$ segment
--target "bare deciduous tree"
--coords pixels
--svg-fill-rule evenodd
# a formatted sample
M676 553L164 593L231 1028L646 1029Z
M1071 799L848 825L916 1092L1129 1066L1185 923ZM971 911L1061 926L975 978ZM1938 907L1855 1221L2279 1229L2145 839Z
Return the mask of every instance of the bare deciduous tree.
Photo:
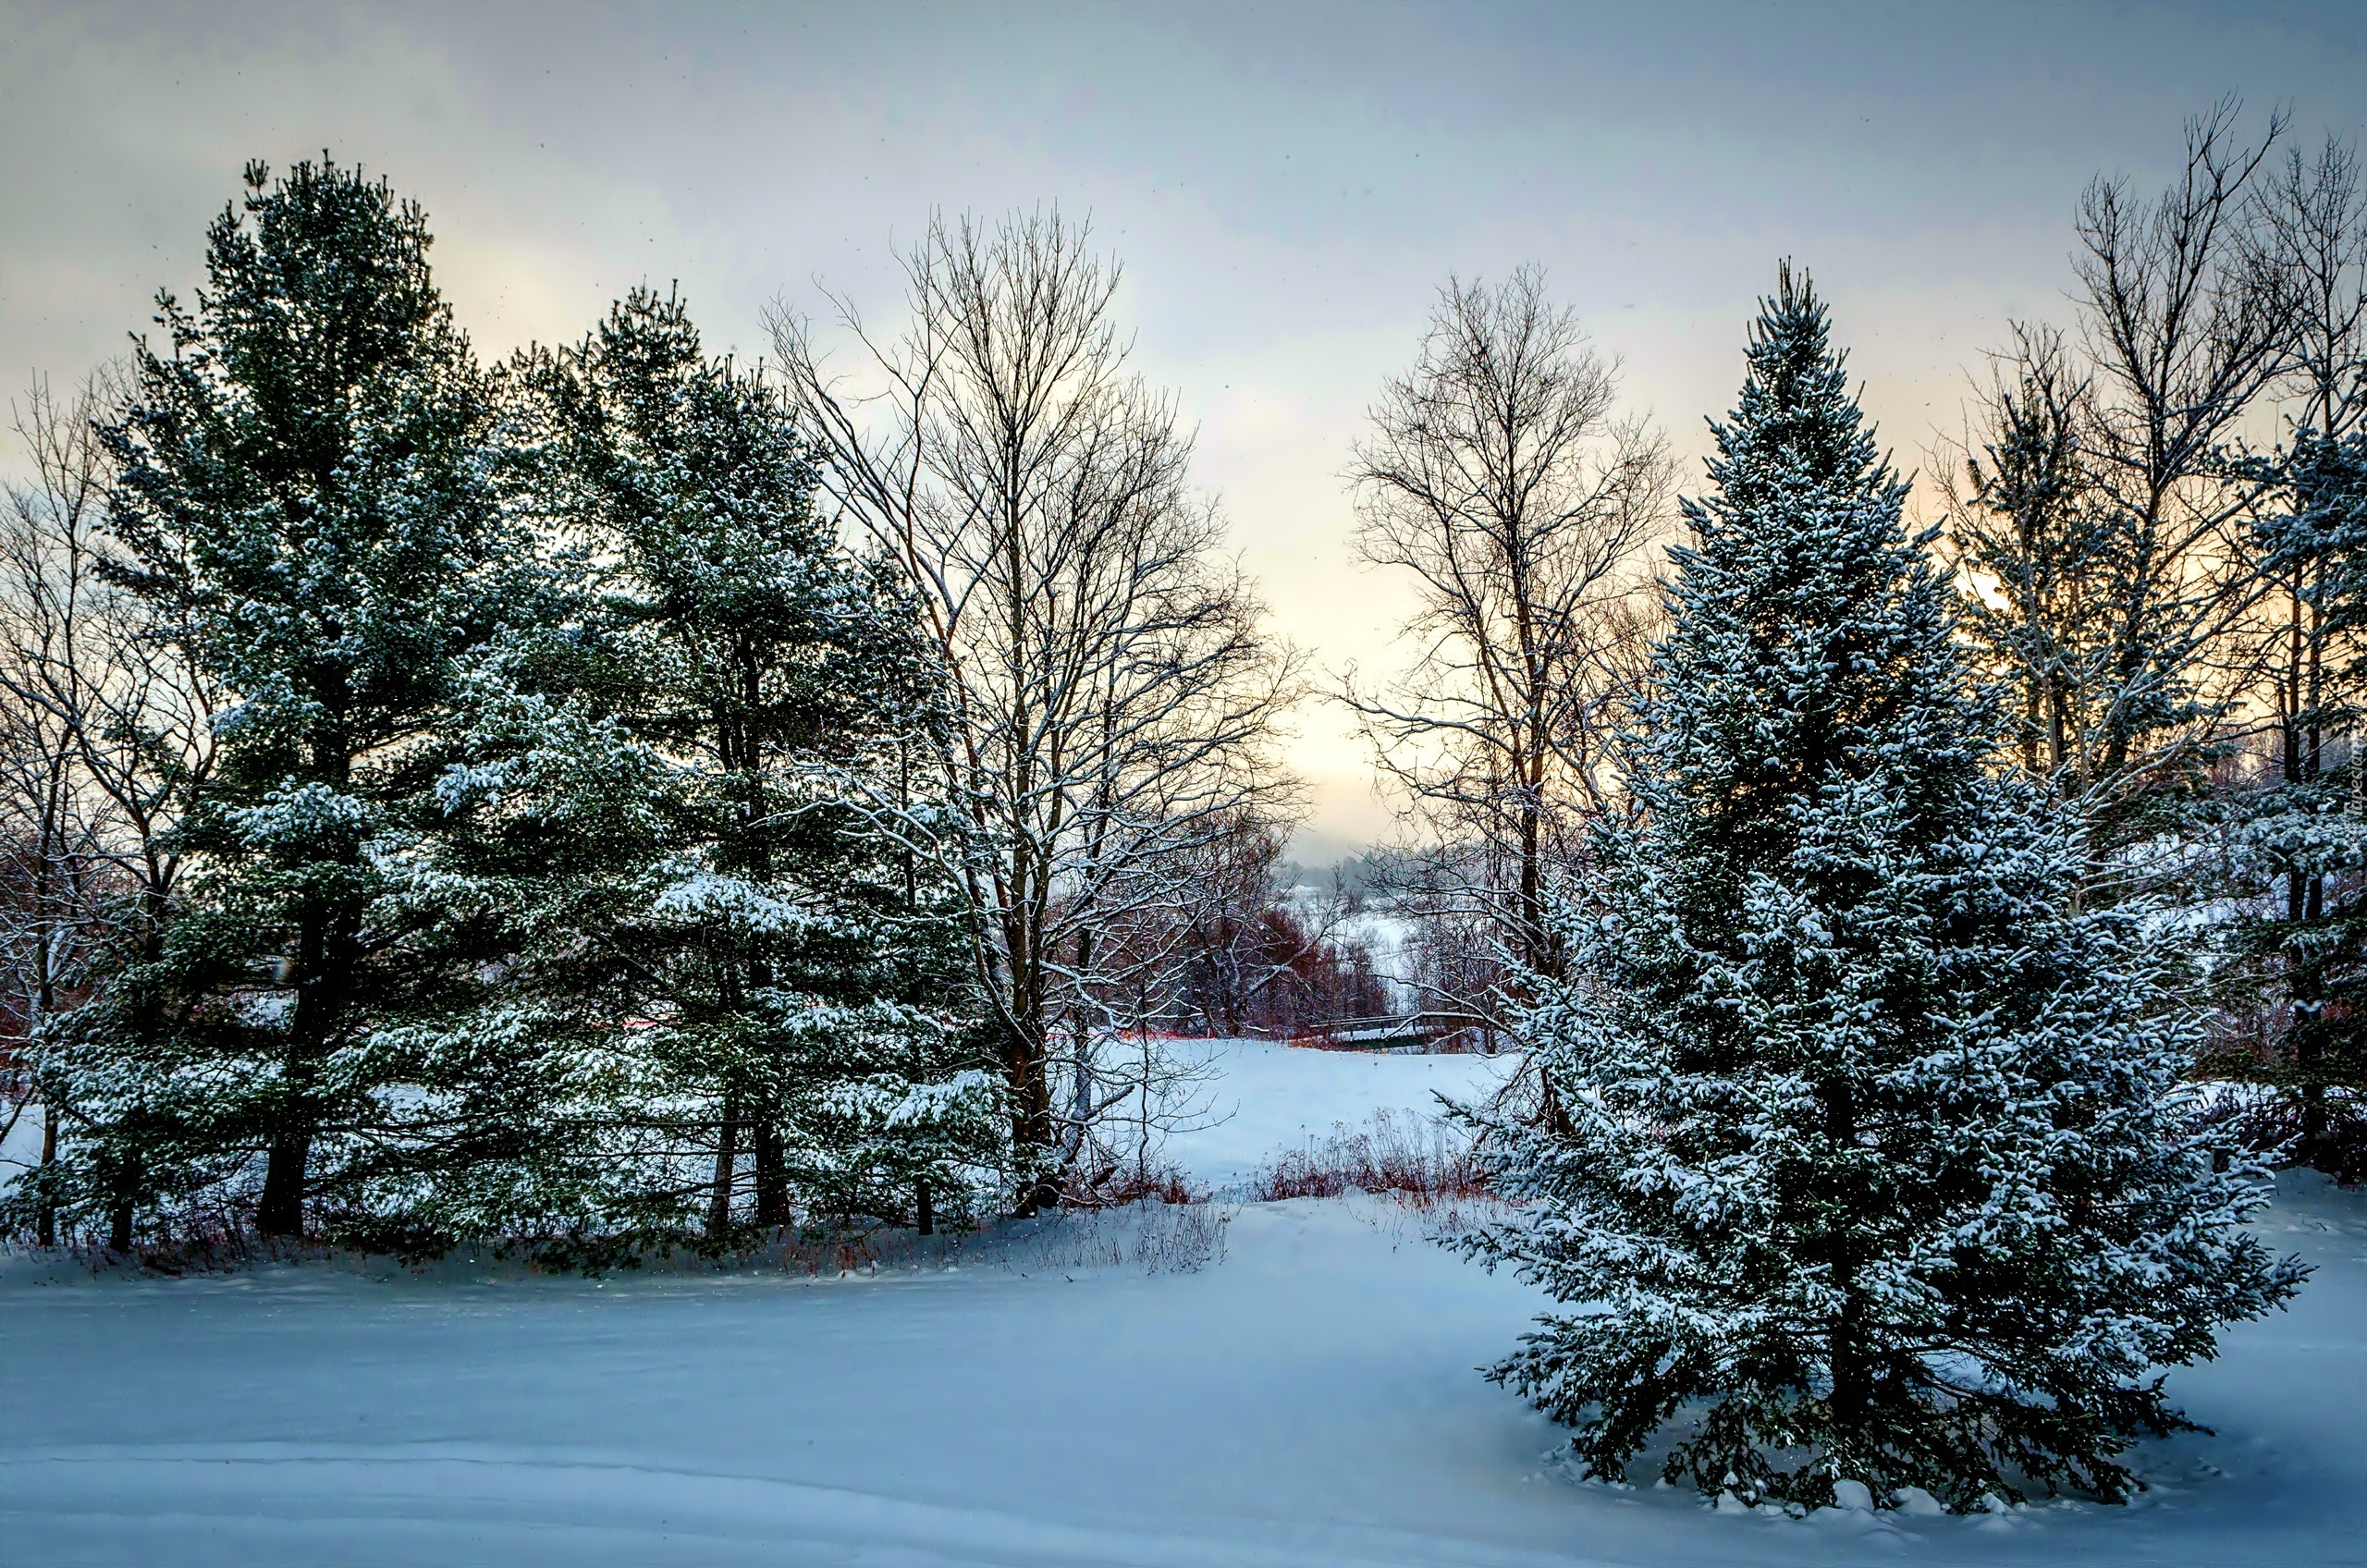
M2313 160L2294 147L2276 178L2262 186L2256 205L2270 241L2272 262L2283 276L2291 328L2287 374L2302 398L2296 423L2329 435L2346 435L2367 417L2367 191L2362 191L2357 147L2329 136Z
M1975 397L1974 429L1937 463L1951 548L1975 595L1971 626L1993 671L2014 692L2017 760L2098 824L2097 851L2107 857L2159 829L2153 805L2195 785L2251 696L2268 655L2256 615L2263 594L2250 526L2265 484L2246 459L2243 424L2289 372L2296 292L2263 215L2269 159L2287 122L2274 116L2256 141L2238 135L2239 104L2229 98L2188 124L2182 167L2157 197L2135 197L2125 178L2097 178L2082 195L2076 220L2077 335L2021 323Z
M99 859L81 765L80 693L92 635L92 602L103 593L88 545L105 500L84 398L61 407L45 382L36 382L13 423L33 463L30 482L10 486L0 540L0 802L6 847L6 951L10 1067L27 1077L31 1095L12 1096L11 1124L31 1097L40 1102L43 1119L41 1162L45 1176L58 1158L59 1094L31 1068L36 1043L60 1009L89 925L88 886ZM55 1203L44 1186L35 1228L42 1245L56 1242Z
M14 425L32 461L30 480L11 487L0 537L0 697L6 708L7 808L24 884L11 894L11 976L43 1117L42 1162L53 1166L67 1125L113 1138L107 1212L110 1245L128 1246L138 1185L137 1129L102 1126L109 1111L80 1102L75 1079L108 1077L109 1063L81 1060L82 1073L64 1070L66 1056L42 1028L87 998L93 981L159 956L180 885L184 859L169 835L211 768L215 694L139 600L110 580L104 570L108 466L93 424L113 393L103 374L63 403L37 382ZM55 1194L43 1186L36 1231L44 1245L55 1240Z
M842 299L830 301L864 361L855 383L832 374L805 319L778 309L771 319L779 363L825 457L826 487L847 519L910 582L941 661L946 687L934 812L901 811L897 830L955 865L970 909L975 974L998 1028L1021 1172L1020 1210L1050 1203L1105 1112L1140 1096L1163 1064L1099 1048L1113 1024L1101 998L1130 992L1112 927L1148 906L1187 901L1194 850L1251 813L1274 814L1291 791L1271 755L1276 722L1296 695L1298 658L1262 630L1260 606L1223 545L1216 508L1189 485L1190 440L1172 400L1131 374L1113 312L1120 271L1088 249L1088 229L1051 213L986 225L935 219L905 261L908 318L900 337L875 336Z
M1412 578L1417 606L1404 633L1416 651L1410 668L1387 687L1362 686L1352 669L1341 688L1412 822L1450 851L1464 889L1511 955L1533 970L1553 967L1543 891L1554 859L1572 853L1575 823L1606 806L1610 737L1641 660L1652 617L1643 549L1666 524L1674 470L1660 433L1617 410L1617 364L1589 349L1572 311L1550 303L1541 270L1525 266L1494 288L1449 280L1412 371L1386 385L1352 464L1364 560Z
M2284 283L2289 327L2286 384L2299 400L2291 420L2299 439L2339 442L2367 419L2367 200L2362 200L2356 150L2330 137L2313 161L2293 148L2277 177L2259 190L2255 204L2274 263ZM2287 557L2263 564L2274 582L2274 631L2268 640L2269 676L2281 773L2288 785L2317 778L2324 769L2330 659L2341 656L2325 612L2325 562L2319 554L2287 548ZM2305 896L2298 882L2289 888L2294 919L2304 918Z
M2125 178L2097 178L2080 202L2074 263L2090 385L2083 438L2086 472L2111 537L2107 566L2089 607L2108 643L2091 770L2079 782L2099 811L2124 810L2195 768L2256 669L2238 635L2259 596L2240 533L2258 490L2229 459L2242 419L2287 370L2293 317L2290 284L2256 221L2256 183L2287 122L2278 115L2256 141L2238 135L2239 103L2230 97L2188 124L2182 171L2151 202L2132 197Z

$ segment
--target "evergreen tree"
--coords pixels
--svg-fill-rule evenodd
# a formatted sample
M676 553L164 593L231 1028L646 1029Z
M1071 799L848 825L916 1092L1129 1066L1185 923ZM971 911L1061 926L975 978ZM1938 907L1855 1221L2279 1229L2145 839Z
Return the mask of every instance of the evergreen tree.
M2282 1303L2301 1277L2238 1227L2266 1194L2263 1174L2197 1127L2180 1077L2192 1040L2162 995L2176 956L2140 908L2080 909L2079 830L2021 782L1983 769L2000 729L1994 701L1969 680L1951 586L1901 525L1906 486L1878 459L1809 281L1786 269L1754 328L1738 410L1716 433L1715 495L1686 508L1697 541L1674 553L1672 622L1628 753L1632 815L1600 830L1596 863L1564 911L1573 978L1546 986L1522 1028L1537 1062L1563 1090L1564 1125L1473 1109L1499 1190L1525 1211L1470 1238L1477 1256L1513 1267L1577 1310L1551 1317L1492 1374L1577 1429L1576 1452L1609 1477L1677 1421L1663 1476L1757 1501L1818 1505L1855 1480L1883 1501L1919 1486L1956 1509L2067 1485L2119 1500L2134 1481L2119 1456L2133 1438L2182 1425L2153 1369L2212 1355L2217 1328Z
M679 1235L702 1213L707 1238L854 1213L929 1220L995 1153L999 1103L966 1055L953 904L895 840L869 830L863 798L894 787L901 751L923 741L929 682L903 602L886 579L845 557L814 505L814 468L787 409L759 376L706 358L682 302L636 289L580 349L522 358L515 380L534 411L537 498L580 577L573 621L508 640L485 660L464 748L439 782L450 824L418 867L420 907L448 912L442 934L484 976L469 1006L387 1037L434 1093L416 1118L412 1170L390 1164L376 1204L419 1245L463 1232L619 1240Z
M449 711L460 658L517 605L504 573L520 550L499 502L489 388L430 276L425 217L385 183L325 159L274 178L260 162L208 233L207 282L192 310L159 296L166 350L137 344L129 404L104 436L120 475L112 501L120 580L152 603L198 669L227 692L214 778L181 826L178 844L201 859L190 905L161 950L116 979L108 1010L92 1016L91 1060L130 1073L113 1097L144 1104L159 1142L208 1151L215 1163L266 1157L255 1224L267 1236L301 1233L325 1139L350 1150L383 1116L386 1099L356 1047L388 1006L423 984L404 927L390 923L383 845L423 818L430 741Z
M2267 962L2273 1073L2290 1099L2292 1158L2354 1180L2367 1172L2367 1130L2336 1092L2367 1093L2367 806L2356 745L2367 658L2367 432L2333 435L2304 425L2276 459L2255 465L2255 475L2283 501L2258 519L2263 576L2289 591L2287 679L2278 695L2284 746L2277 783L2241 803L2232 842L2238 876L2270 897L2274 913L2244 922L2237 932L2238 949Z
M1984 400L1991 428L1979 451L1965 459L1962 493L1953 493L1949 533L1963 567L1990 589L1967 603L1966 630L1985 669L2007 699L2005 737L2015 762L2067 799L2085 802L2099 792L2103 753L2115 744L2127 746L2193 717L2177 673L2146 654L2138 689L2124 693L2116 678L2117 639L2096 607L2126 594L2130 572L2142 570L2142 543L2120 526L2127 518L2103 502L2089 454L2090 394L2055 335L2021 329L2010 375L2000 377Z

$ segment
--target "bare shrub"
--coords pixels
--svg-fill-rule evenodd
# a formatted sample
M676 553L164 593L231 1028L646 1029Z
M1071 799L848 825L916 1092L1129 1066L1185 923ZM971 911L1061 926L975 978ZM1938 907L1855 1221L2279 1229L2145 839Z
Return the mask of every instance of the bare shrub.
M1129 1165L1110 1167L1089 1175L1073 1171L1063 1189L1061 1198L1062 1207L1084 1209L1115 1208L1147 1200L1174 1206L1206 1203L1210 1195L1205 1188L1194 1186L1181 1170L1171 1166L1151 1167Z
M1169 1204L1146 1213L1146 1219L1137 1235L1134 1261L1147 1274L1193 1272L1223 1261L1233 1212L1208 1203Z
M1469 1143L1448 1125L1434 1120L1383 1109L1359 1128L1338 1122L1329 1136L1281 1155L1260 1171L1252 1187L1259 1202L1302 1197L1337 1197L1353 1191L1391 1197L1423 1211L1490 1196L1485 1172L1473 1157Z
M2311 1129L2305 1123L2305 1106L2300 1097L2280 1085L2267 1083L2225 1083L2215 1085L2211 1108L2201 1119L2206 1123L2229 1127L2250 1151L2267 1157L2290 1160ZM2311 1141L2315 1152L2307 1162L2347 1187L2367 1181L2367 1095L2337 1087L2328 1087L2323 1108L2324 1126Z
M1207 1201L1172 1203L1153 1197L1122 1207L1052 1214L1003 1226L971 1240L961 1251L965 1260L1023 1273L1061 1271L1081 1268L1135 1268L1147 1274L1194 1272L1223 1261L1233 1208Z

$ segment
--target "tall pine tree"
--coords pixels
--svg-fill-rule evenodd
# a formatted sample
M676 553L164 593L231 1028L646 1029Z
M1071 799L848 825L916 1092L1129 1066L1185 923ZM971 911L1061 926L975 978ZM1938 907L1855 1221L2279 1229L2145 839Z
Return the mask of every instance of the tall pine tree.
M636 289L580 348L523 355L514 370L537 505L579 585L572 615L490 646L478 667L459 751L438 782L446 826L411 864L412 898L452 957L472 956L473 993L455 1008L442 996L385 1042L424 1094L407 1129L405 1158L385 1162L370 1206L407 1245L431 1247L469 1233L608 1246L686 1236L696 1224L713 1244L802 1220L857 1215L931 1223L935 1207L961 1207L970 1169L996 1161L1000 1101L970 1057L951 890L859 809L895 790L901 752L924 741L934 688L904 600L886 577L848 557L814 506L815 470L788 410L761 376L706 355L681 299Z
M1686 508L1697 541L1675 554L1672 627L1628 746L1633 814L1600 831L1594 864L1564 910L1572 979L1545 986L1522 1031L1567 1113L1543 1121L1475 1109L1500 1192L1526 1205L1519 1219L1475 1232L1469 1249L1533 1279L1575 1310L1551 1317L1492 1374L1576 1429L1577 1454L1612 1477L1674 1423L1662 1474L1748 1500L1821 1504L1851 1480L1883 1501L1919 1486L1956 1509L2066 1485L2118 1500L2134 1482L2120 1456L2133 1438L2181 1425L2154 1369L2212 1355L2217 1328L2285 1301L2301 1276L2238 1228L2266 1193L2262 1174L2196 1127L2181 1077L2192 1039L2161 992L2173 957L2140 909L2081 910L2079 832L2018 782L1987 773L2000 717L1968 675L1952 588L1901 525L1906 486L1881 462L1808 279L1785 268L1752 334L1739 408L1716 432L1715 495Z
M180 830L204 866L163 954L119 980L113 1019L153 1100L172 1107L178 1127L157 1135L224 1158L260 1153L265 1163L254 1223L267 1236L301 1233L324 1135L363 1141L386 1103L358 1045L390 1004L423 984L389 891L383 845L428 817L433 738L450 710L460 656L521 606L508 579L522 550L499 502L493 398L430 274L424 214L387 186L327 160L298 164L276 182L260 162L247 167L245 197L214 222L195 310L160 297L166 349L137 345L129 408L104 436L119 470L113 516L121 580L144 597L232 704L217 719L217 769Z

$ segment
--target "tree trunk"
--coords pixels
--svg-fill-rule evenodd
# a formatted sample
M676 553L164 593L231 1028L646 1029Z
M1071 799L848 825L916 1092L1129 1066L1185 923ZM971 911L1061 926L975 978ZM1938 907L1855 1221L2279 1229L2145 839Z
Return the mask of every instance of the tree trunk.
M2287 919L2297 934L2287 944L2287 987L2291 1000L2291 1069L2299 1083L2300 1134L2295 1155L2304 1167L2317 1164L2325 1149L2327 1121L2320 1045L2324 989L2323 960L2310 954L2299 938L2324 914L2324 878L2298 861L2287 867ZM2288 787L2298 787L2317 776L2319 759L2314 742L2316 640L2310 632L2304 567L2296 565L2287 591L2287 667L2280 693L2283 779Z
M915 1186L916 1231L919 1235L932 1235L935 1231L935 1219L930 1185L925 1175L917 1179Z
M1024 1219L1059 1206L1059 1184L1052 1159L1052 1119L1045 1050L1039 1043L1017 1032L1010 1043L1007 1072L1013 1096L1014 1151L1022 1183L1015 1213Z
M2295 1153L2299 1164L2315 1169L2325 1149L2328 1122L2324 1088L2320 1065L2320 1055L2312 1031L2305 1022L2296 1037L2295 1072L2300 1082L2300 1135Z
M1561 1095L1551 1073L1540 1066L1539 1070L1539 1098L1538 1123L1547 1133L1557 1137L1569 1137L1576 1131ZM1485 1030L1486 1047L1483 1054L1494 1056L1493 1030Z
M2328 1147L2328 1118L2321 1034L2324 1026L2324 974L2323 959L2312 957L2298 966L2293 984L2297 1013L2295 1070L2301 1082L2301 1130L2298 1157L2304 1165L2315 1167L2333 1152ZM2307 878L2297 918L2312 925L2324 916L2324 878L2314 875Z
M1846 1443L1864 1431L1871 1406L1870 1367L1866 1353L1866 1297L1857 1280L1858 1248L1847 1228L1854 1217L1847 1203L1837 1206L1841 1230L1831 1238L1832 1278L1841 1298L1841 1309L1830 1330L1828 1352L1833 1382L1831 1405L1834 1426ZM1826 1136L1835 1156L1857 1145L1856 1098L1852 1085L1846 1081L1828 1083L1818 1096L1823 1102Z
M718 1145L715 1160L705 1233L710 1240L720 1241L730 1234L740 1130L736 1101L727 1095L718 1133Z
M313 1096L320 1068L341 1024L356 960L356 938L342 914L316 908L306 912L300 925L294 974L297 995L289 1037L287 1078L290 1090L280 1109L281 1124L270 1146L265 1181L256 1217L257 1230L266 1237L300 1239L304 1230L303 1209L309 1157L319 1118ZM348 775L340 769L335 779L341 787Z
M57 1127L59 1117L51 1096L44 1095L43 1098L43 1130L41 1152L40 1197L37 1212L37 1237L39 1244L44 1248L55 1247L57 1243L57 1213L53 1184L55 1176L58 1155Z
M783 1146L776 1113L772 1106L761 1104L752 1130L754 1185L754 1221L759 1228L769 1232L789 1225L791 1217Z
M59 1107L48 1085L42 1085L43 1132L41 1153L41 1194L37 1213L37 1234L40 1245L53 1248L56 1243L56 1206L54 1183L57 1173ZM49 932L44 927L39 942L34 1027L51 1015L55 1000Z
M1863 1297L1854 1285L1854 1269L1841 1273L1840 1283L1845 1293L1842 1310L1831 1331L1829 1353L1833 1382L1832 1411L1834 1426L1845 1445L1863 1433L1869 1420L1871 1404L1871 1378L1864 1346Z
M266 1238L300 1239L303 1232L303 1201L311 1137L309 1128L286 1133L270 1145L264 1183L256 1214L256 1230Z
M128 1155L117 1173L116 1189L111 1201L108 1250L119 1254L129 1252L132 1246L139 1174L135 1157Z
M1550 976L1551 962L1543 909L1539 811L1533 796L1523 801L1519 820L1519 900L1526 966L1533 973ZM1524 981L1522 991L1531 989Z

